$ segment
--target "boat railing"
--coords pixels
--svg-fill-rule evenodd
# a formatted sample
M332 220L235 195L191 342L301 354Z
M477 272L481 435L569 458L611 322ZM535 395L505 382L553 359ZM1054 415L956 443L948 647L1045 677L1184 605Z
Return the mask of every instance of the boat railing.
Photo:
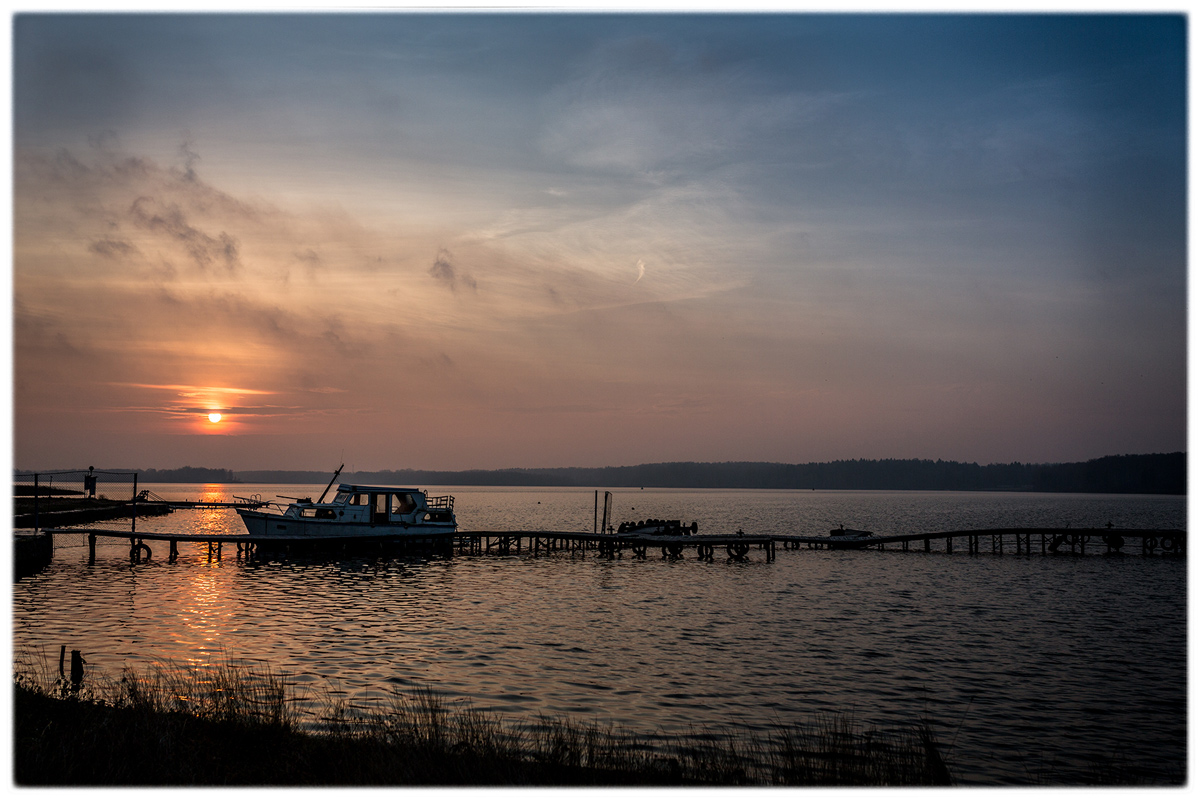
M454 497L450 495L442 496L427 496L426 501L428 509L441 509L453 511L454 503Z

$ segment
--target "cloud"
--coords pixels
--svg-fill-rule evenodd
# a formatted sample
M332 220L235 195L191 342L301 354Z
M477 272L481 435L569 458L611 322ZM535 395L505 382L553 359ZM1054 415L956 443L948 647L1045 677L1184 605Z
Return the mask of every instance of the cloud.
M310 268L315 268L320 267L323 263L321 256L313 248L308 248L304 250L296 252L294 254L295 259L306 265Z
M188 135L179 147L179 153L183 160L184 164L184 171L183 176L186 181L191 182L195 182L197 177L194 167L196 163L200 160L200 155L194 150L194 142Z
M91 242L87 250L111 260L138 254L137 248L127 241L110 239L107 238Z
M233 387L205 386L199 386L175 384L150 384L113 382L112 385L121 386L128 386L137 388L161 390L177 392L180 396L189 397L214 394L261 395L273 394L274 392L256 389Z
M183 245L187 252L199 267L206 269L215 262L223 264L227 270L234 271L240 266L237 241L224 230L214 237L190 225L180 207L175 203L164 204L149 197L143 196L137 198L129 208L129 215L135 224L146 229L164 233L173 240Z
M443 248L438 252L433 264L428 272L433 278L453 291L457 289L459 282L473 291L477 291L477 282L471 275L464 273L460 274L453 263L451 253Z

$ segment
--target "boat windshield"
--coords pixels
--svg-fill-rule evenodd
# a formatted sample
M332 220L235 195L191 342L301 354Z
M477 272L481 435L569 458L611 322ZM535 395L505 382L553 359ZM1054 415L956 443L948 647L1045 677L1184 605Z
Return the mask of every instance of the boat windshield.
M346 504L351 497L353 493L346 491L338 491L332 502L336 504L342 505Z

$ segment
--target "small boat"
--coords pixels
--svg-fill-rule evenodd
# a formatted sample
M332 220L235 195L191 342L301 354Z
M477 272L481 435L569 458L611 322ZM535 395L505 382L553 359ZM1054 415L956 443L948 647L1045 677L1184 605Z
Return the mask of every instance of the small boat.
M849 539L869 538L874 536L874 532L863 530L849 529L839 526L839 528L831 530L829 534L830 538Z
M829 534L830 546L834 548L843 547L852 547L868 541L874 538L874 533L870 531L844 528L843 526L839 526L839 528L831 530Z
M693 521L690 526L683 525L680 520L670 520L649 519L636 522L621 523L617 530L618 534L674 535L674 536L695 534L698 530L698 524Z
M280 498L293 501L286 506L273 503L275 510L236 509L251 536L292 540L393 539L416 538L430 534L455 533L454 496L430 496L417 488L340 484L331 502L323 502L330 486L316 503L309 498Z

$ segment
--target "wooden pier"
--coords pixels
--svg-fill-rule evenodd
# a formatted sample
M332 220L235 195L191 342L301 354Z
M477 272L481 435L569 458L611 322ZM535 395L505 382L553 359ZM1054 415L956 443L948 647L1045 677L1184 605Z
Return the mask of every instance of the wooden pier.
M208 560L220 560L225 546L231 546L239 556L249 557L258 552L264 544L273 549L300 550L319 548L325 551L353 548L403 550L408 548L453 550L458 537L457 533L434 533L398 538L393 536L357 537L341 540L302 538L284 540L277 537L258 537L246 534L224 535L164 533L93 529L52 529L44 532L51 535L82 534L87 537L89 550L89 563L94 563L97 543L100 538L128 540L130 547L130 560L135 563L151 558L154 552L147 542L166 542L168 546L168 561L173 562L178 556L178 543L201 543L207 545Z
M1144 556L1186 556L1186 531L1176 529L1164 530L1101 528L1013 528L888 535L849 540L833 539L827 536L606 534L563 531L465 531L425 534L400 538L386 535L340 539L289 539L235 535L188 534L65 528L45 531L50 535L86 534L89 545L89 564L95 561L96 542L102 538L128 540L133 563L152 558L151 542L167 542L169 562L177 559L179 543L205 543L209 560L220 560L225 547L233 547L239 556L251 557L262 549L309 550L315 548L364 552L421 549L484 555L544 554L593 552L609 560L627 555L639 561L651 556L671 559L690 557L708 561L721 557L736 561L749 560L752 553L761 553L766 562L775 561L777 545L792 551L805 549L880 550L1003 555L1070 555L1139 553Z
M1085 554L1102 550L1104 555L1138 551L1143 555L1186 555L1186 532L1178 529L1159 530L1107 528L1008 528L874 536L858 540L838 541L827 537L777 536L787 550L805 547L815 549L899 549L907 552L916 544L925 552L955 553L956 549L975 555L985 553L1026 555Z
M729 558L745 560L753 548L763 552L768 562L775 559L777 537L766 535L759 536L739 534L717 535L603 534L579 532L543 531L539 532L519 531L458 532L458 549L468 553L495 553L504 555L526 551L534 554L564 551L568 552L593 550L603 557L614 558L626 552L636 559L645 559L648 553L658 552L663 558L680 558L689 550L694 550L695 557L709 561L722 552Z

